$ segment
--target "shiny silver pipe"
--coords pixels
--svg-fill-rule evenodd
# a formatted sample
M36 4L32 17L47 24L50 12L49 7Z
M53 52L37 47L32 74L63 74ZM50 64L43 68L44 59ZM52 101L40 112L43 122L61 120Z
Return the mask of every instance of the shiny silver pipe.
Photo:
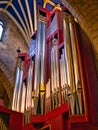
M20 111L21 103L21 97L22 87L23 75L23 62L21 62L20 75L19 87L17 100L17 111L21 112Z
M61 89L62 101L63 105L67 100L67 90L66 86L67 82L66 71L66 67L65 69L66 65L65 64L64 53L62 51L60 62L61 78Z
M21 60L22 59L18 58L18 71L17 69L18 73L15 74L17 75L16 79L15 88L17 89L13 90L16 92L14 92L15 94L14 107L16 109L13 109L17 111L17 103L18 97L19 85L21 72L21 67L20 69L21 64Z
M59 75L58 60L58 52L57 43L57 39L53 39L52 44L53 45L51 51L51 63L52 77L52 85L53 83L52 90L52 100L53 104L52 102L53 106L53 109L58 107L59 105L60 107L60 92L59 79Z
M41 114L45 113L44 112L44 105L45 103L44 102L45 98L44 100L45 96L45 56L46 42L46 24L44 23L42 23L42 39L41 52L41 71L40 84L40 90L41 104Z
M23 88L22 92L21 105L21 112L24 113L25 111L25 104L26 92L26 86L24 82L23 83Z
M65 85L68 84L67 71L66 63L65 56L64 49L62 49L62 55L63 63L64 75L64 83Z
M33 73L32 75L33 71L33 62L31 60L30 62L28 74L27 85L27 89L26 102L26 110L31 109L32 105L32 79Z
M19 62L18 63L16 73L16 79L14 91L13 98L12 106L12 110L16 110L16 103L17 105L16 100L17 94L19 82L20 74L19 76L20 73Z
M68 86L69 90L68 88L68 98L70 103L71 109L71 113L74 114L75 112L74 113L75 103L74 96L75 88L74 75L73 68L72 57L71 46L70 39L69 24L69 18L68 14L65 14L64 17L63 21L63 25L64 31L63 29L64 33L64 48L66 60L67 70L68 84L69 88Z
M45 81L44 82L45 78L45 57L46 43L46 27L45 23L42 23L42 37L41 35L42 40L41 51L41 83L42 85ZM40 44L41 44L41 43L40 42Z
M63 68L63 72L64 82L63 92L64 91L63 93L64 97L64 104L66 102L68 98L67 97L67 91L68 87L67 89L68 85L68 81L67 72L66 59L64 51L64 49L62 49L62 54L63 64L62 62L63 66L62 64Z
M49 79L46 85L46 92L45 96L46 94L45 99L45 113L52 111L51 110L51 94L50 83L50 79Z
M40 59L41 55L40 57L41 53L41 35L42 37L41 33L42 33L41 27L41 23L42 22L38 21L38 29L37 34L36 49L35 64L34 80L34 88L33 92L34 100L33 99L34 103L34 114L37 114L38 101L39 97L39 91L40 87L39 89L40 85Z
M53 49L51 49L51 84L52 94L54 90L54 81L53 68Z
M61 102L60 98L61 100L60 95L60 84L59 77L60 79L59 74L59 67L58 54L58 44L56 39L55 43L56 41L56 45L54 46L55 48L54 47L55 51L56 65L56 83L57 89L56 87L57 91L56 89L57 93L57 106L58 108L61 104Z
M39 78L40 80L39 75L40 70L38 70L40 67L40 59L41 51L40 53L41 48L40 50L41 46L40 48L41 40L41 34L40 36L41 32L41 23L39 20L38 25L37 37L36 46L36 50L35 63L35 67L34 80L34 86L35 96L37 96L38 98L39 92L39 81L40 83Z
M80 75L79 70L78 61L76 49L75 37L74 34L75 36L74 31L74 22L72 18L70 16L70 21L69 25L70 31L71 42L72 50L73 59L74 71L75 79L76 93L77 91L76 96L76 109L77 107L76 112L77 114L81 113L82 115L82 93L81 95L82 88L80 79ZM78 97L78 102L77 100Z
M52 109L54 109L55 108L54 103L54 95L53 97L54 93L55 83L54 77L55 79L54 70L54 61L53 63L54 59L53 52L53 48L52 46L51 53L51 89L52 91L51 95L52 99Z

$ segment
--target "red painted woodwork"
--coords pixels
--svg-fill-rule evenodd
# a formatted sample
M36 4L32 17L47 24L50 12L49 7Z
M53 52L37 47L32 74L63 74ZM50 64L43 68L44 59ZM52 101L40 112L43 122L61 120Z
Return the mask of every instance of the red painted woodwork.
M69 119L68 108L68 104L67 103L58 108L44 115L33 115L31 119L32 124L34 125L36 129L42 129L48 126L52 127L51 128L51 130L69 130L70 128Z
M22 128L24 125L24 118L23 114L15 111L10 110L2 106L0 106L0 113L4 113L6 116L6 114L9 115L9 123L8 121L9 125L8 123L9 129L10 130L22 130Z
M30 55L29 57L28 53L19 53L18 56L18 58L21 58L24 62L24 70L23 74L24 72L23 76L23 80L27 79L28 73L28 68L30 60Z

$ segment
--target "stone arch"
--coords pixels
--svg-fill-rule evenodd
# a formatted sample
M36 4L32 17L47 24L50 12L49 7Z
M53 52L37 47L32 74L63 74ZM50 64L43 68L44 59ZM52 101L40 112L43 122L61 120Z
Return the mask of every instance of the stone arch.
M0 87L3 86L9 99L9 104L13 103L12 102L13 91L14 85L14 81L13 77L5 65L0 61L0 80L1 86ZM1 93L2 93L2 92L1 91Z

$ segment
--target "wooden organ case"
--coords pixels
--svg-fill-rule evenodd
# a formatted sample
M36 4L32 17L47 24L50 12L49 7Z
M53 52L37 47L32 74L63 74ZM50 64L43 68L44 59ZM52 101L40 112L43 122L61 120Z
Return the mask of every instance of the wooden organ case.
M78 33L79 29L77 24L72 16L66 8L62 11L55 9L51 11L41 7L39 7L37 26L37 30L32 37L32 40L35 47L28 52L30 53L19 53L18 55L17 66L15 87L13 97L12 107L12 111L0 109L1 110L9 114L9 120L10 124L9 126L10 130L14 130L18 129L25 130L29 129L32 130L79 130L77 129L84 130L92 130L90 129L98 130L90 126L94 123L94 119L91 104L90 97L86 98L86 94L91 93L91 89L90 83L94 83L93 76L91 80L88 78L91 71L87 67L88 60L84 54L86 51L84 43L80 39L80 32ZM17 119L17 128L14 122L17 116L19 116L19 122ZM89 46L88 50L92 60L92 55ZM94 69L93 64L91 64L93 69ZM90 60L88 61L91 63L93 62ZM89 106L89 111L88 108L88 104ZM86 87L86 85L90 87ZM94 76L94 71L93 74ZM91 109L91 114L90 112Z

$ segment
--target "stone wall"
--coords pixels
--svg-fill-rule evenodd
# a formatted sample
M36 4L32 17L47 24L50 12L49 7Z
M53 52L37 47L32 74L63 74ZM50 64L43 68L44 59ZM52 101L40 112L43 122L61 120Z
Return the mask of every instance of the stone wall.
M28 47L25 40L24 39L22 35L19 30L13 22L7 15L2 12L0 12L0 21L3 22L4 26L4 30L2 42L0 42L0 68L3 72L4 73L3 77L4 77L5 74L5 78L0 78L5 81L2 81L0 80L3 84L3 85L5 88L8 95L9 98L10 96L10 104L12 100L12 99L14 84L15 76L15 72L17 57L17 51L15 51L19 48L20 48L22 52L26 52L28 51ZM8 80L5 80L6 79Z

